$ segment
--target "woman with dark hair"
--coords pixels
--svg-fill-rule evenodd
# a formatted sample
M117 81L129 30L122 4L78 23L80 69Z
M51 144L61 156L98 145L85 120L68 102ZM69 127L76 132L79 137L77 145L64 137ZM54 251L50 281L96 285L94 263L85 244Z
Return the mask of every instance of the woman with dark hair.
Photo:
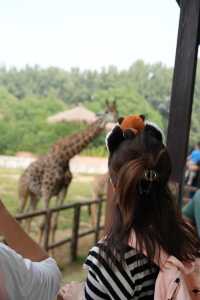
M160 249L171 256L175 257L182 262L192 262L196 257L200 257L200 243L191 226L184 221L179 210L176 202L168 186L171 170L171 161L166 147L163 143L162 131L152 125L143 123L139 128L121 120L121 124L116 126L108 137L107 142L109 153L109 159L108 163L110 179L113 187L113 200L112 211L109 212L110 222L104 239L91 249L85 263L88 273L84 291L84 299L113 299L118 300L133 299L154 300L155 281L159 272ZM73 290L69 284L61 293L64 299L72 299L66 295L69 289ZM155 259L159 264L154 264ZM131 239L135 239L135 244Z

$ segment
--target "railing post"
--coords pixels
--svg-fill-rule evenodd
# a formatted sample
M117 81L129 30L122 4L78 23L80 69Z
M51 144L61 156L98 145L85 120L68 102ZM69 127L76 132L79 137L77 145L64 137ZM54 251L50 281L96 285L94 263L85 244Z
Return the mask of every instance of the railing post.
M44 248L47 252L48 251L49 243L49 236L51 229L51 222L52 212L49 210L47 210L46 213L45 223L44 234Z
M192 110L194 90L198 53L200 21L200 0L180 0L180 16L178 36L177 42L176 57L174 70L170 107L169 121L167 139L167 147L171 157L172 163L172 173L171 180L179 184L179 204L181 209L182 203L182 193L184 173L184 169L186 161L187 153Z
M99 238L100 226L102 211L102 201L99 201L98 204L97 215L97 219L95 233L95 244L98 242Z
M76 204L74 207L74 214L73 225L72 232L71 249L71 262L75 261L77 256L78 237L79 232L80 218L80 205L81 204L77 203Z

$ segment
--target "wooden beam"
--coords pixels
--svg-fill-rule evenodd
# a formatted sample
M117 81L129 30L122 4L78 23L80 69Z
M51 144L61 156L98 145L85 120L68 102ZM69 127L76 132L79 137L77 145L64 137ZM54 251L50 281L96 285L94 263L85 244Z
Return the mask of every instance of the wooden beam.
M172 180L182 185L185 162L187 153L189 134L191 119L195 77L196 71L198 47L198 40L200 12L200 0L182 0L180 3L180 16L176 55L171 98L168 131L167 140L167 144L172 160L173 169L172 174Z
M198 40L198 44L200 44L200 29L199 27ZM180 7L180 1L182 0L176 0L176 1Z
M76 206L74 208L74 216L72 232L71 247L71 258L70 256L71 262L72 262L76 260L77 256L78 243L78 239L80 223L80 217L81 207L79 203L76 203Z

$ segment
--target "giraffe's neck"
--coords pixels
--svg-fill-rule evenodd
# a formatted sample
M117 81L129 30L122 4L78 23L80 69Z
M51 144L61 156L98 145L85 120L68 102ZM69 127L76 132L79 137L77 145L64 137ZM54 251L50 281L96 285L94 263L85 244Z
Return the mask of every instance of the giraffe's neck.
M67 162L73 157L79 153L94 139L101 133L105 126L106 121L102 118L99 118L85 129L82 131L78 133L73 134L65 138L61 139L56 143L53 146L51 152L53 152L60 157L63 161Z

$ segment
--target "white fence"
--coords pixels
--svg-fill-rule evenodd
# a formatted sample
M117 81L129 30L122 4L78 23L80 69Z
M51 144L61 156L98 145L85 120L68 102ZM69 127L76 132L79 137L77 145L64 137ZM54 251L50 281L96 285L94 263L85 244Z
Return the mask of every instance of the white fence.
M75 173L86 173L90 174L94 173L101 174L107 172L107 159L103 158L75 156L70 162L70 167L72 172ZM25 169L29 164L35 160L35 158L27 157L4 156L3 156L0 156L0 168L9 168L13 169L18 168Z

